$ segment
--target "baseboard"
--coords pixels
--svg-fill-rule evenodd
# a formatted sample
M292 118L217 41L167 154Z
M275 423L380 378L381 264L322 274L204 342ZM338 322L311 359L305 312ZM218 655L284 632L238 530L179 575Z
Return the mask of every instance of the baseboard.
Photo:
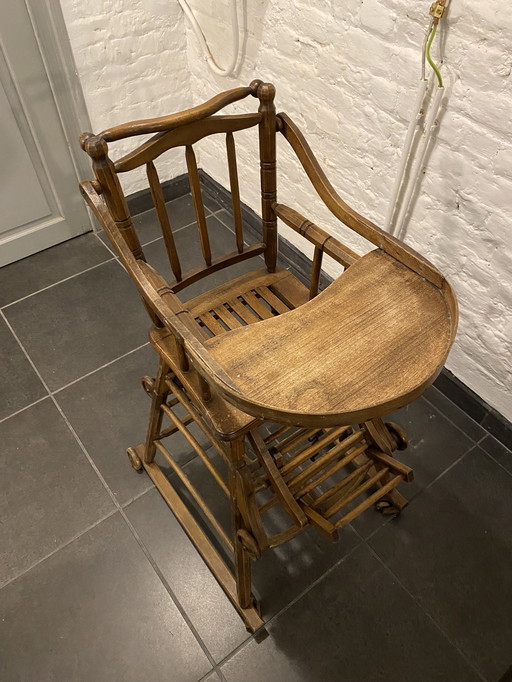
M183 174L161 184L164 197L166 202L180 197L190 192L190 188L187 174ZM149 187L132 194L127 197L128 208L131 215L137 215L153 208L154 206Z
M445 367L434 383L436 388L510 450L512 450L512 423L487 403ZM311 260L286 239L279 235L279 264L291 270L296 277L308 286L311 267ZM199 173L201 183L205 191L223 208L231 211L231 195L229 191L200 168ZM261 219L248 205L242 204L242 212L245 232L251 241L261 241ZM183 174L162 184L164 196L167 201L186 195L190 190L187 174ZM154 205L148 188L129 196L127 202L132 215L151 209ZM325 273L321 273L320 288L325 288L333 280Z

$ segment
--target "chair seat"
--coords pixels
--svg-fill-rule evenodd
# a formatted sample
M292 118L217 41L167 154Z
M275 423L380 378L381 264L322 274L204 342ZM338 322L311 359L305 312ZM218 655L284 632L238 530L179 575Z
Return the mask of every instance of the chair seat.
M186 305L196 321L205 339L212 335L221 335L232 329L247 325L253 325L265 319L282 314L304 304L308 299L308 290L287 270L279 268L273 274L261 269L247 273L190 300ZM258 422L257 418L238 409L224 400L216 391L212 389L212 399L203 406L204 414L215 434L223 440L230 440L250 430ZM182 374L177 369L179 364L175 339L165 328L154 328L150 333L150 340L155 349L175 370L180 380L199 405L201 401L199 379L194 372Z
M362 257L317 297L296 309L249 326L236 329L206 341L206 346L230 378L232 385L222 387L226 398L254 416L290 424L315 427L361 422L383 415L408 403L420 394L435 378L443 366L455 333L457 313L455 298L447 282L441 290L381 250L375 250Z

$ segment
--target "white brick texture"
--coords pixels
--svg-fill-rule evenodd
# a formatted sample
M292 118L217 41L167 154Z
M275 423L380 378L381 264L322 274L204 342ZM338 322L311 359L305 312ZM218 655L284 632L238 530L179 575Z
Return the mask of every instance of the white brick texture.
M429 1L411 3L407 0L319 0L314 4L306 0L247 0L239 5L246 8L248 30L242 67L233 78L214 77L201 56L195 35L184 24L176 0L94 0L89 3L62 0L91 117L96 130L129 118L158 115L201 102L222 90L260 78L275 83L277 109L285 111L300 125L335 187L350 204L379 224L383 222L420 73L420 47L428 20ZM455 0L436 42L434 56L443 48L446 91L441 124L405 235L405 241L432 260L452 281L460 301L460 329L447 365L459 378L504 415L512 420L512 252L509 239L512 202L512 143L511 126L512 14L504 0L491 4ZM278 150L279 198L363 252L370 247L335 221L310 189L305 175L281 139ZM231 46L228 0L190 0L220 65L227 63ZM242 199L259 212L259 177L254 131L236 135ZM221 138L200 143L200 165L223 185L228 186L224 147ZM282 226L284 236L306 252L311 253L299 236ZM236 111L253 110L257 102L252 98L231 108ZM325 268L333 276L338 272L334 263L326 261Z
M190 79L187 61L184 19L178 3L171 0L60 0L90 118L93 132L97 133L106 128L126 121L163 115L191 106ZM156 164L162 180L174 177L185 171L184 155L176 150ZM144 183L143 171L120 177L128 193L141 189ZM133 140L111 144L113 158L133 148Z

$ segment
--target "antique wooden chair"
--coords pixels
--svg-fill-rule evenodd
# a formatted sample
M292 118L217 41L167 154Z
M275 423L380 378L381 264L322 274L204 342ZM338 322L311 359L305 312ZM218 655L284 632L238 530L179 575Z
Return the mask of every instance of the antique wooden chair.
M396 424L384 423L380 417L414 400L437 377L452 344L457 326L457 303L448 282L428 261L351 209L333 189L299 129L286 114L275 114L273 85L256 80L247 87L232 89L188 111L113 127L97 135L85 132L80 143L91 158L96 179L80 183L82 193L136 284L152 321L150 340L160 359L156 378L143 377L143 385L152 400L145 443L127 450L134 469L144 468L251 631L264 624L251 587L251 561L311 526L330 539L371 505L387 513L397 513L407 504L396 485L412 478L412 470L392 455L406 446L406 436ZM361 257L306 218L276 200L276 133L285 137L321 198L337 219L378 247ZM225 133L234 219L233 252L213 259L193 144L207 135ZM183 273L154 160L165 151L184 145L204 266ZM174 281L170 283L146 262L117 174L145 166ZM247 247L244 240L233 132L258 126L261 170L262 242ZM228 533L163 441L168 435L181 433L223 492L232 518L232 531ZM286 269L277 267L277 217L315 246L309 290ZM175 294L210 274L262 254L266 263L184 303ZM149 133L155 135L115 162L109 158L107 143ZM342 275L318 294L323 253L329 255L345 268ZM221 108L251 95L260 99L258 113L214 116ZM213 446L205 449L189 429L195 423ZM155 460L157 452L176 474L169 480ZM289 521L277 532L272 516L277 511ZM214 463L213 452L226 471Z

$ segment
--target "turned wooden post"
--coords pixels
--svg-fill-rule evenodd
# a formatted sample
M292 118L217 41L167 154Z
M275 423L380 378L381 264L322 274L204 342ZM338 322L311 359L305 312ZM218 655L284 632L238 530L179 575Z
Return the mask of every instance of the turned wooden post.
M260 101L259 112L263 115L259 127L260 170L261 182L262 214L263 240L266 246L264 255L267 268L269 272L275 272L277 260L277 218L272 206L276 200L277 181L276 172L276 111L274 103L275 88L272 84L253 81L250 86L257 85L257 96Z
M108 155L108 146L105 140L100 136L96 136L91 133L85 133L80 136L80 144L83 150L91 157L94 172L100 186L100 190L106 204L120 232L135 258L145 260L141 245L134 227L123 192L112 162Z
M108 146L105 140L100 136L96 136L91 133L83 133L80 137L80 144L82 148L91 158L98 188L121 235L135 258L145 261L145 257L137 234L131 218L123 191L113 164L108 155ZM162 323L144 299L143 300L147 311L152 321L156 327L162 327Z

